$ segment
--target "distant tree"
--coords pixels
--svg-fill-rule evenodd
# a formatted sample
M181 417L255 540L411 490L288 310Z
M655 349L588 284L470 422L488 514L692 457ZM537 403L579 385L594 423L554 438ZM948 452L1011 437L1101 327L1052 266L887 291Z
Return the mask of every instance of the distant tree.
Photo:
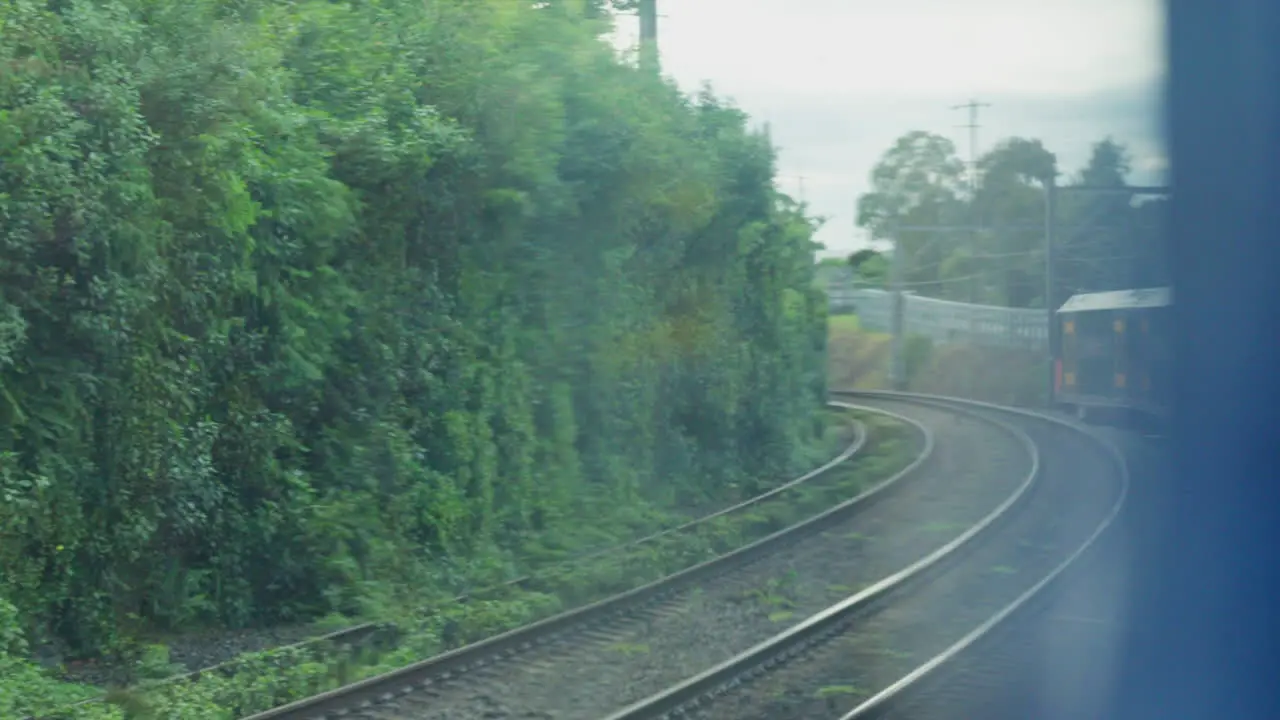
M888 259L881 252L868 248L864 248L851 254L847 261L858 280L867 283L881 285L887 280L889 265Z
M979 160L978 167L983 186L1005 186L1011 183L1029 184L1033 183L1042 183L1057 175L1055 155L1044 147L1040 140L1015 137L1000 142Z
M1034 224L1044 214L1043 183L1057 176L1056 157L1044 147L1040 141L1021 138L1010 138L999 143L978 161L980 186L973 200L975 215L988 225L995 227L1001 226Z
M852 253L847 260L848 264L856 270L860 266L872 258L879 257L881 254L873 249L865 248Z
M1044 184L1058 175L1056 156L1037 139L1015 137L1001 141L978 161L980 186L973 200L974 214L989 230L976 238L975 256L987 255L985 259L976 258L965 264L969 274L981 273L981 286L976 292L984 301L1017 307L1036 305L1042 295L1043 257Z
M1102 186L1122 186L1126 184L1128 175L1131 170L1131 155L1125 146L1108 137L1094 144L1089 162L1078 174L1078 183L1083 185Z
M964 189L964 164L957 156L954 144L945 137L922 131L913 131L901 137L881 158L871 173L872 191L859 197L857 204L857 225L870 231L874 239L889 239L894 224L934 222L957 207Z
M964 301L1032 307L1044 307L1044 183L1059 176L1057 158L1039 139L1015 137L1002 140L977 161L978 188L971 190L965 181L964 167L949 139L920 130L904 134L886 151L871 173L872 190L857 199L857 225L870 231L872 239L896 241L906 260L903 277L923 294ZM1058 194L1059 266L1055 303L1063 292L1126 286L1167 277L1156 242L1165 221L1165 206L1157 202L1135 207L1129 194ZM1123 188L1132 167L1126 146L1108 137L1094 144L1089 163L1071 178L1069 183ZM855 253L848 260L860 280L874 281L889 264L868 250ZM979 225L982 230L941 231L948 224ZM937 226L939 230L894 232L894 227Z
M1061 248L1062 270L1058 279L1063 285L1055 294L1060 302L1071 292L1125 288L1141 282L1141 268L1154 261L1139 247L1152 245L1139 229L1153 214L1133 207L1131 194L1111 193L1063 194L1058 203L1058 238ZM1128 148L1107 136L1093 145L1089 161L1073 178L1073 185L1122 188L1127 184L1131 166Z
M911 261L906 265L904 279L910 281L929 280L947 254L946 243L936 242L938 234L927 232L895 232L894 227L939 225L963 217L966 211L965 166L957 155L954 144L945 137L922 131L914 131L901 136L881 158L871 173L872 190L858 198L856 224L869 231L872 238L879 240L893 239L897 247Z

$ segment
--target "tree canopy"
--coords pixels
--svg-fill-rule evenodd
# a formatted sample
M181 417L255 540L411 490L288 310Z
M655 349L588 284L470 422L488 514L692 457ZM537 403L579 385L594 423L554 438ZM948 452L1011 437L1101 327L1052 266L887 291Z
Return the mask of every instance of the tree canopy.
M939 135L916 131L905 134L885 152L871 174L872 189L859 198L857 224L879 240L896 239L907 262L903 273L906 286L923 295L963 301L1023 307L1045 307L1045 184L1051 180L1061 185L1056 157L1038 140L1013 137L1000 142L978 160L973 190L966 185L964 166L950 141ZM1165 200L1156 198L1136 205L1128 194L1077 194L1058 192L1054 304L1064 301L1071 293L1163 284L1170 280L1157 241L1162 231ZM1095 143L1089 162L1066 185L1124 188L1131 169L1128 150L1109 137Z
M555 544L580 519L633 502L705 498L795 468L823 397L824 302L813 286L812 225L793 202L773 190L774 150L739 111L707 91L693 98L619 60L602 37L603 3L488 0L297 0L13 0L0 5L0 590L34 638L57 637L84 651L106 646L135 626L172 627L194 622L237 626L358 610L369 589L390 581L443 589L504 572L530 542Z
M883 253L869 248L865 248L854 252L847 259L848 264L852 269L856 277L862 282L877 284L883 284L888 277L889 263Z

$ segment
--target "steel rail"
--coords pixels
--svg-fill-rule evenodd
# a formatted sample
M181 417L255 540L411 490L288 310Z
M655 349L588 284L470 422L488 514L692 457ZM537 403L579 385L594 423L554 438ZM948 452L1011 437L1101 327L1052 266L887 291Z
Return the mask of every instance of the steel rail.
M839 720L869 720L882 717L909 699L929 681L954 668L959 661L980 649L982 642L992 636L993 631L1023 616L1048 589L1061 581L1069 569L1076 565L1114 525L1123 509L1129 493L1130 479L1128 464L1123 453L1114 442L1091 427L1049 414L1018 408L1012 408L970 401L976 405L1052 423L1078 432L1096 441L1116 463L1120 479L1120 492L1105 517L1081 545L1038 582L962 638L891 685L862 703L843 716ZM883 397L895 397L897 393L885 393ZM941 396L921 396L937 399Z
M748 499L678 525L620 544L590 551L548 564L533 571L495 585L468 592L438 604L419 610L419 614L425 614L437 608L466 602L476 596L501 590L521 587L536 580L546 572L633 549L701 526L715 519L745 510L823 475L853 458L865 448L868 438L867 428L861 421L854 419L849 424L854 433L853 439L837 456L810 472ZM258 652L277 652L295 650L329 644L341 647L357 645L381 631L394 629L393 622L366 622L302 640L265 649ZM232 673L243 661L240 656L221 663L146 683L148 690L184 682L194 682L207 675ZM82 707L107 701L106 696L102 695L78 701L42 715L26 716L21 720L43 720L60 717ZM873 409L830 400L826 406L831 408L877 412L901 421L906 419Z
M532 648L567 630L585 625L630 608L665 598L676 592L777 551L791 542L813 535L886 497L933 456L934 436L927 427L907 417L882 409L840 401L830 401L828 406L879 414L890 417L916 430L922 439L922 450L906 467L867 490L818 514L729 552L636 588L435 656L398 669L249 716L243 720L278 720L282 718L322 718L383 703L428 687L437 682ZM838 468L851 454L832 461L785 486L766 493L769 497ZM749 507L760 500L752 499L729 510Z
M698 706L703 700L740 684L744 678L792 657L811 645L830 636L855 614L925 576L926 572L951 558L978 536L1009 515L1012 509L1024 499L1040 475L1040 456L1037 446L1023 430L965 408L966 402L935 396L926 397L904 393L891 394L840 392L839 396L877 398L940 407L967 415L1000 427L1018 438L1032 457L1032 467L1016 490L991 512L951 541L902 570L819 612L747 650L691 678L609 715L606 720L650 720L680 715L684 709Z

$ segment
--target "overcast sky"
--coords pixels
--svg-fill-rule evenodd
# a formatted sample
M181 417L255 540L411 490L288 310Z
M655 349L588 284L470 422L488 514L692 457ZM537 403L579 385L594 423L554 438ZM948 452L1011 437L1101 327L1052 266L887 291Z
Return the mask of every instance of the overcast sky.
M856 197L869 189L868 175L881 154L903 133L917 129L948 135L967 160L969 148L966 111L950 109L973 98L992 105L979 111L979 153L1004 137L1038 137L1058 156L1060 168L1072 174L1087 160L1091 144L1108 135L1127 145L1135 157L1134 183L1161 182L1167 164L1159 129L1159 101L1163 79L1163 18L1160 0L704 0L658 0L663 71L690 92L706 80L759 121L770 121L775 143L781 147L779 183L791 195L800 196L800 180L813 213L829 218L818 238L828 248L823 255L844 255L864 243L853 223ZM633 17L620 21L619 44L633 45L636 31Z

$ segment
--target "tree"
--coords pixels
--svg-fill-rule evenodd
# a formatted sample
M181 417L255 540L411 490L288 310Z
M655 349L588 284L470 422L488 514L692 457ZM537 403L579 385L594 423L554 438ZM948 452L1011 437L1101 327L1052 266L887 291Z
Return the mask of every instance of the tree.
M958 300L1026 307L1044 307L1044 258L1045 182L1058 177L1057 158L1039 140L1015 137L1002 140L978 161L979 188L970 195L962 183L963 169L949 140L919 131L903 135L883 156L872 174L873 189L858 199L858 223L878 239L889 239L896 225L936 226L933 232L902 232L898 238L906 263L904 277L921 294ZM1158 249L1167 209L1163 201L1134 202L1129 193L1085 194L1059 192L1057 210L1057 268L1053 304L1074 292L1121 288L1168 279L1167 265ZM1124 188L1130 168L1129 152L1123 145L1108 137L1095 144L1088 164L1073 176L1073 184ZM948 224L976 225L978 229L944 230Z
M991 257L989 261L968 264L970 271L981 274L981 295L989 302L1017 307L1026 307L1043 302L1043 225L1045 213L1044 186L1057 175L1056 158L1039 140L1014 137L1001 141L978 161L980 186L973 200L973 215L989 230L976 236L973 252Z
M913 131L901 137L881 158L871 173L872 190L859 198L857 204L857 225L870 231L873 239L880 240L892 239L893 226L903 224L924 224L954 213L964 192L964 163L957 157L954 144L944 137L923 131Z
M978 167L981 187L1007 187L1013 184L1026 185L1043 184L1057 175L1055 155L1045 148L1040 140L1014 137L1001 141L978 161Z
M1126 184L1128 175L1131 169L1131 160L1128 148L1108 137L1094 144L1088 164L1077 174L1076 183L1081 185L1100 186L1122 186Z
M42 640L55 635L83 653L120 646L123 617L143 629L292 622L333 612L354 614L400 587L416 601L497 580L532 555L568 552L663 505L734 497L753 482L793 471L803 462L824 397L822 296L813 286L813 224L774 184L775 150L738 109L708 91L693 97L620 61L581 2L518 3L507 0L388 0L356 3L195 0L0 3L0 380L0 592ZM600 516L594 531L577 519Z
M939 225L961 219L965 210L964 164L957 156L953 143L942 136L921 131L914 131L904 135L884 154L871 173L872 190L858 198L857 206L857 225L870 231L873 240L895 240L895 250L908 259L903 276L909 282L928 280L949 251L935 232L895 231L894 227Z
M1061 193L1058 210L1060 256L1056 301L1062 301L1073 293L1127 288L1142 281L1142 269L1158 261L1147 251L1155 247L1151 211L1135 208L1132 196L1125 192ZM1130 155L1125 146L1108 137L1093 145L1089 161L1074 177L1072 185L1096 188L1125 188L1130 170Z
M889 262L881 252L868 248L864 248L851 254L847 260L848 264L853 270L856 278L865 283L877 285L883 285L888 278L889 268Z

